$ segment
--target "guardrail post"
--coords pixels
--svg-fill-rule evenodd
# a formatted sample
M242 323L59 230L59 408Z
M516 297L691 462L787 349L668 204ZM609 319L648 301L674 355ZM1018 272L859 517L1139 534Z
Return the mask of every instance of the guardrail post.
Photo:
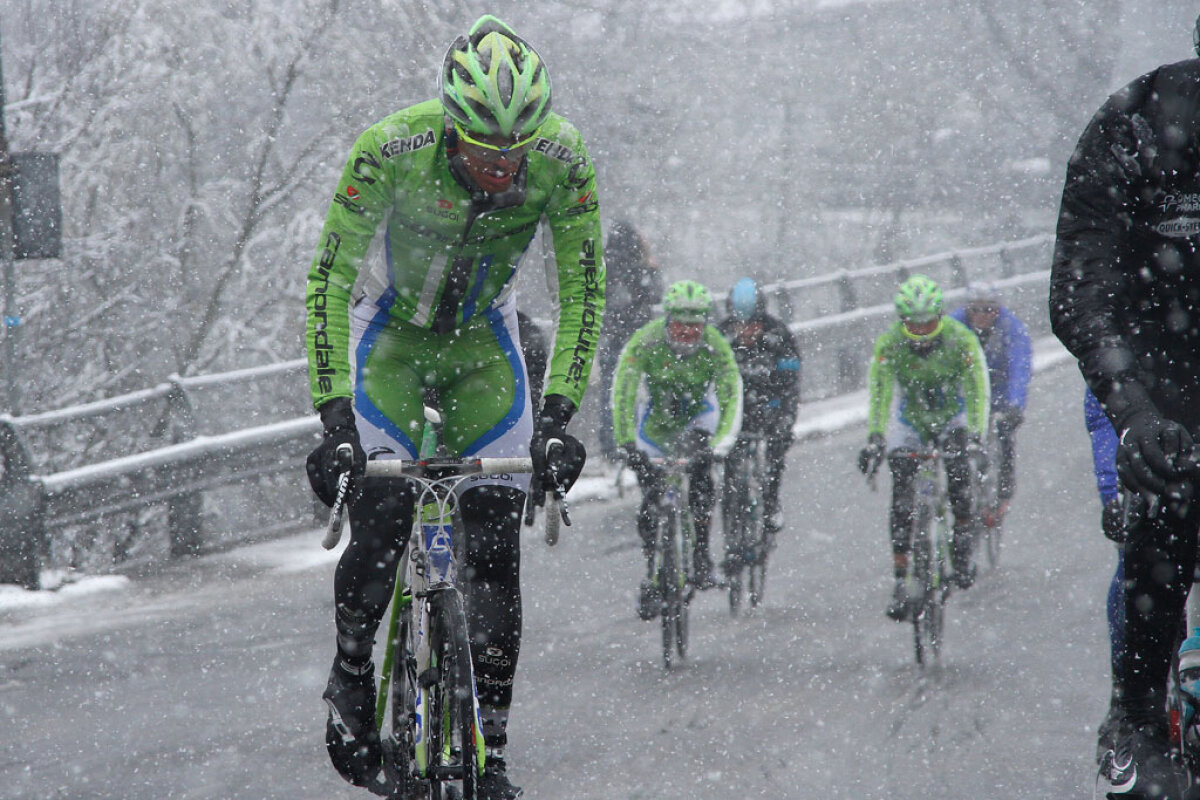
M39 573L42 561L49 552L49 543L44 515L44 497L41 484L32 479L29 455L10 418L0 418L0 456L3 460L3 475L0 479L0 583L17 583L28 589L37 589L40 585Z
M793 303L790 290L783 286L777 286L773 293L775 297L776 305L776 312L779 318L786 324L790 324L795 318L795 307Z
M998 254L1001 265L1001 277L1006 279L1014 275L1015 266L1011 254L1007 248L1001 248Z
M862 354L843 347L838 353L838 394L848 394L862 387L863 383L862 371L863 367Z
M840 307L841 311L846 312L854 310L858 307L858 298L851 277L847 272L843 270L837 279L836 283L840 301Z
M950 258L950 266L954 285L959 288L963 288L967 286L968 280L962 259L959 255L955 254Z
M860 355L857 351L847 347L841 347L837 354L837 393L845 393L857 389L862 379L862 366L860 360ZM859 299L851 275L843 270L837 279L836 283L840 301L840 311L845 312L855 311L859 306Z
M202 522L203 506L202 495L199 491L173 495L168 501L168 525L171 558L199 555L201 549L203 529ZM171 441L177 443L195 438L195 425L191 405L179 376L173 375L168 379L171 385L167 400L167 414L165 422L169 429Z

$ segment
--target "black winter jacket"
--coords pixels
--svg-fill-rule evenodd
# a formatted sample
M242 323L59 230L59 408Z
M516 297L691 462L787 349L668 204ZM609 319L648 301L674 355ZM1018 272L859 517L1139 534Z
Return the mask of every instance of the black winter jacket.
M770 431L780 427L790 428L795 419L800 398L800 356L795 339L785 324L770 315L762 314L750 321L763 325L761 335L753 343L740 341L735 333L740 327L732 317L722 320L718 327L723 336L728 340L738 364L743 384L743 429L757 431Z
M1049 310L1054 333L1077 358L1084 376L1119 431L1134 412L1153 408L1195 431L1200 421L1200 142L1200 59L1161 66L1112 95L1093 117L1080 139L1067 169L1052 267Z

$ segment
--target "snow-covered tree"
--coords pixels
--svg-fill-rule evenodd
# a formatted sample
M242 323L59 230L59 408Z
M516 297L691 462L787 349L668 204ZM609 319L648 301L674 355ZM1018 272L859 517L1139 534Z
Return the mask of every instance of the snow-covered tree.
M187 4L163 0L119 0L109 3L50 0L25 0L3 15L9 129L14 149L60 152L65 238L63 259L22 265L18 286L26 324L20 344L27 408L55 407L156 382L172 372L186 374L293 358L299 354L303 283L332 181L355 134L381 114L428 95L436 78L427 59L409 56L449 37L451 28L442 16L458 10L452 4L437 12L419 2L364 3L341 0L253 0ZM414 23L419 35L398 35L397 19Z

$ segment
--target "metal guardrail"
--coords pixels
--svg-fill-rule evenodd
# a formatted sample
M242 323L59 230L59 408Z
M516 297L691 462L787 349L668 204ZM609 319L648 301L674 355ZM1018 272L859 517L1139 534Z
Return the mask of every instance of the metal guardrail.
M195 377L174 377L158 386L86 404L18 417L0 414L0 457L4 468L0 480L0 580L37 588L41 571L48 567L102 571L126 561L194 554L225 543L205 527L221 526L231 507L248 503L210 502L206 513L204 500L235 487L250 487L275 479L270 492L287 498L279 511L296 517L295 509L310 507L302 464L320 434L320 421L308 411L305 359L266 366ZM131 554L152 530L163 532L158 554ZM238 419L265 423L229 431ZM269 500L257 498L252 502L270 506ZM264 529L279 524L267 518Z
M128 559L132 544L153 527L165 531L164 557L179 557L223 545L213 525L227 505L235 508L231 526L267 530L312 523L311 515L297 511L311 508L302 464L321 431L319 421L309 410L304 358L268 366L187 378L175 377L155 387L96 402L18 417L0 415L0 580L37 588L41 570L51 564L102 571ZM897 284L911 273L924 272L943 284L950 304L963 297L969 280L994 280L1008 304L1038 335L1049 330L1045 301L1053 236L1045 235L994 246L954 251L905 261L764 286L774 308L798 336L803 362L804 400L809 402L861 389L873 340L894 315L891 299ZM99 561L82 565L56 551L83 550L103 533L111 540ZM262 523L247 523L238 513L264 512ZM259 421L258 425L229 430L233 419ZM595 403L585 405L583 416L595 412ZM236 531L225 535L235 540L245 535Z

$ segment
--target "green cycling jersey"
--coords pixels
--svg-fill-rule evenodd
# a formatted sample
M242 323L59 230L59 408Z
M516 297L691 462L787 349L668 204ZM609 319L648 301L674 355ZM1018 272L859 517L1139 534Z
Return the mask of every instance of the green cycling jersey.
M900 386L903 418L925 439L930 439L943 430L951 420L965 409L968 432L981 436L986 432L990 394L986 361L977 338L964 324L944 316L942 332L929 344L931 348L926 354L918 354L903 329L903 323L897 320L876 341L869 372L869 403L868 430L870 434L885 434L896 385Z
M719 409L719 418L710 443L715 453L724 455L732 446L741 427L742 389L737 363L729 344L713 325L706 325L698 349L688 356L676 356L667 340L666 319L656 319L635 332L621 353L614 379L612 408L615 444L620 448L636 440L638 391L644 378L648 393L649 409L644 424L648 437L659 442L671 441L688 427L689 423L704 410L710 389L715 391Z
M553 112L542 126L509 190L496 196L473 190L458 175L447 149L457 145L447 140L442 103L434 99L396 112L367 129L356 141L343 169L308 277L306 342L314 407L319 407L330 398L352 395L353 372L350 364L348 308L366 300L385 313L388 321L444 333L463 328L508 299L514 288L515 274L544 216L553 236L557 270L550 278L559 318L544 393L562 394L579 406L586 387L604 306L604 271L594 171L578 129ZM368 249L382 228L380 255L368 258Z

